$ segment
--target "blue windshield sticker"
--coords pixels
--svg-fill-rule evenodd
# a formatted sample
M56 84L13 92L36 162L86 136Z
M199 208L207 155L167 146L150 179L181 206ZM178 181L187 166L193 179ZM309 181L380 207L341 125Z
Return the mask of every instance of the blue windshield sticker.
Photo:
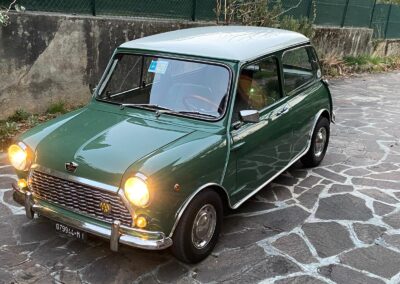
M166 61L156 60L152 60L152 61L149 67L148 72L152 73L161 74L165 74L166 71L168 66L168 62Z

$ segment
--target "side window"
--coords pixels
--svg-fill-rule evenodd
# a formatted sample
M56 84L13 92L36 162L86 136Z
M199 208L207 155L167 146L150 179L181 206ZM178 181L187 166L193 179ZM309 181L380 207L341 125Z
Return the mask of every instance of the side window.
M237 92L235 101L233 118L233 122L239 121L239 112L242 110L261 110L277 101L281 98L281 94L278 71L278 60L274 57L269 57L258 62L245 66L241 71L237 88Z
M284 87L287 94L307 83L311 81L315 76L313 68L312 59L309 55L307 47L303 47L285 52L282 59L283 66L284 82Z

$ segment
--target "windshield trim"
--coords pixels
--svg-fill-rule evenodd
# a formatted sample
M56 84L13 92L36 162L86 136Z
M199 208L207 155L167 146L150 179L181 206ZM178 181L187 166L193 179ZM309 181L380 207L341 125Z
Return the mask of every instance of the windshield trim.
M228 71L229 77L227 87L227 98L225 102L224 111L220 116L215 118L215 119L200 115L198 116L175 112L167 114L171 115L210 122L217 122L223 120L228 112L229 105L231 100L231 96L233 77L233 70L231 66L223 62L192 57L188 57L176 55L157 54L153 54L145 52L137 52L139 51L128 52L125 50L120 51L116 50L112 56L109 65L101 79L99 86L106 86L108 82L115 67L114 63L116 60L116 56L123 54L142 56L153 56L158 58L169 59L191 62L207 64L211 65L224 67ZM104 100L99 97L101 93L98 88L95 92L94 97L96 101L117 105L121 105L115 102ZM139 108L146 111L152 111L149 109Z

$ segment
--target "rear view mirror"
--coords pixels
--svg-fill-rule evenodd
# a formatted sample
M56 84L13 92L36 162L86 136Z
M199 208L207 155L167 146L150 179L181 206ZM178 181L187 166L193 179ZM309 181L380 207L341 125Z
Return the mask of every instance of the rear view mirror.
M259 114L260 113L256 110L244 110L240 111L240 118L242 122L249 123L256 123L260 121Z

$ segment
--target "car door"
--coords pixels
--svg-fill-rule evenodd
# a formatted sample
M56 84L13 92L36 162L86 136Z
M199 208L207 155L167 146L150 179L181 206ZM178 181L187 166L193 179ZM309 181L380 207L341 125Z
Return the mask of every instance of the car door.
M308 145L310 132L316 113L319 111L318 106L319 102L313 94L317 94L321 86L321 81L316 79L321 75L317 75L319 68L315 54L310 46L302 46L285 51L282 56L282 65L284 94L288 97L288 105L290 109L288 116L291 122L293 130L293 146L292 159L295 159L304 152Z
M287 165L291 157L291 142L292 134L290 122L287 117L289 112L288 103L288 98L282 97L282 93L280 80L279 63L276 57L272 56L242 67L238 83L232 118L231 135L230 159L227 172L233 174L232 168L236 168L236 182L235 189L231 194L232 204L235 204L250 194ZM259 121L254 123L243 122L239 116L242 110L259 110Z

